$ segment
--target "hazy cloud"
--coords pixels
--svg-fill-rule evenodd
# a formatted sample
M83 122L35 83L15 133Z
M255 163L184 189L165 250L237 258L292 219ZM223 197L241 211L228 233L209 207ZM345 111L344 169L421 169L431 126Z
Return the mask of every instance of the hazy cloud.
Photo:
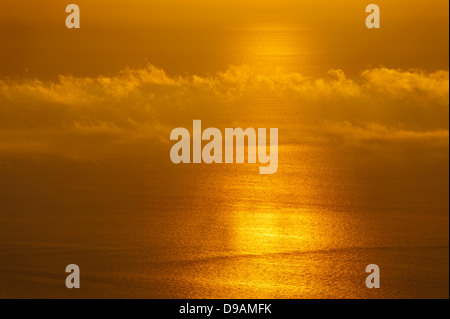
M85 157L98 156L124 146L168 143L170 131L179 126L191 127L193 119L202 119L205 125L217 127L239 126L280 127L280 143L297 143L328 140L353 141L368 144L382 141L438 143L448 148L448 125L449 71L429 73L381 68L365 70L359 78L350 79L342 70L332 70L322 78L306 77L300 74L279 72L265 73L248 66L232 67L221 73L204 76L169 76L162 70L150 65L146 68L134 70L128 69L114 75L93 78L64 76L53 82L25 79L17 81L0 80L0 150L1 154L49 153L72 157Z

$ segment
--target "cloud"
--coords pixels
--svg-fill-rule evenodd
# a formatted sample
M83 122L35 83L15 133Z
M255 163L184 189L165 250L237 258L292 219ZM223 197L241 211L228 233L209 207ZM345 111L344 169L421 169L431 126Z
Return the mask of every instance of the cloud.
M191 127L193 119L201 119L205 125L217 127L255 126L280 128L280 143L293 143L337 141L355 141L366 144L394 141L401 143L416 141L422 143L438 143L448 149L448 137L449 71L439 71L432 73L381 68L366 70L358 78L350 78L341 70L331 70L325 76L317 78L309 77L296 73L285 73L280 71L264 72L249 66L232 67L221 73L202 76L169 76L165 71L148 64L144 69L127 69L117 74L92 78L86 77L60 76L56 81L42 81L34 79L10 80L0 80L0 151L2 155L31 153L50 154L78 158L100 157L113 153L126 153L133 149L133 154L152 152L150 147L144 149L142 145L168 145L170 131L178 126Z
M399 143L412 142L423 142L428 143L439 142L443 145L448 144L449 136L449 130L421 131L415 131L389 128L378 124L369 123L363 126L356 126L349 122L342 122L340 123L332 123L327 126L329 133L344 140L368 144L379 143L390 141Z
M449 75L448 71L439 71L430 74L426 74L420 71L405 71L383 68L367 70L362 73L363 78L367 80L367 87L383 94L386 94L394 98L406 98L413 97L417 102L419 97L423 98L420 100L434 100L444 105L448 105L449 87Z

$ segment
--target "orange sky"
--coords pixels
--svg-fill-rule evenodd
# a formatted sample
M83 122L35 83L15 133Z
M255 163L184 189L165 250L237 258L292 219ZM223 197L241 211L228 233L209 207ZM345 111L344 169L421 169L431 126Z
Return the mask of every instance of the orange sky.
M0 0L0 36L2 40L0 54L0 75L6 76L13 75L53 78L58 74L97 75L120 70L128 66L133 68L143 66L146 60L172 74L220 72L230 65L253 64L264 48L280 41L296 49L288 51L296 55L297 66L290 66L290 71L317 75L333 68L341 68L349 72L357 73L369 67L419 68L431 71L448 68L448 0L415 1L378 1L382 15L382 29L374 31L365 29L365 6L371 3L358 0L336 1L251 0L231 1L207 1L203 0L183 1L142 1L136 0L124 1L86 0L75 1L81 6L81 30L69 30L65 28L65 5L69 3L53 0L31 1L12 1ZM273 33L270 38L260 38L257 30L274 31L285 30L285 34ZM257 43L258 47L248 48L249 43Z
M29 146L28 134L36 137L43 133L40 148L55 150L66 139L60 134L48 134L48 130L63 130L85 154L85 148L99 150L95 141L81 139L78 134L105 134L114 140L119 136L127 136L131 139L156 136L165 141L171 129L181 125L189 127L194 119L210 120L218 127L243 119L234 115L236 110L248 112L247 123L259 127L285 127L282 143L294 140L319 141L331 133L359 139L363 136L382 139L403 138L416 140L432 139L440 145L448 136L448 1L435 0L431 2L415 1L379 1L382 27L378 31L365 28L365 4L358 0L344 1L302 1L278 0L208 1L204 0L184 1L106 1L100 0L78 1L81 11L81 29L66 29L65 24L65 4L55 0L13 2L0 0L0 33L2 38L0 54L0 111L5 149ZM267 108L265 113L258 112L262 107ZM12 134L7 128L21 133Z

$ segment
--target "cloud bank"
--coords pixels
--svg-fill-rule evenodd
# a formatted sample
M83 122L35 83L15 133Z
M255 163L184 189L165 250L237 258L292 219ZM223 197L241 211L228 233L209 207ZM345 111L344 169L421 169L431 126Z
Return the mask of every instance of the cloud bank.
M58 80L47 82L36 79L0 80L0 152L2 156L34 154L50 154L73 158L101 158L131 147L138 153L140 148L150 152L148 145L163 145L168 143L171 129L182 126L190 128L194 119L201 119L204 124L216 127L280 127L280 143L338 143L368 146L386 143L432 145L448 153L449 123L449 71L439 71L431 73L380 68L364 70L358 78L348 78L342 70L330 70L325 76L317 78L307 77L297 73L263 72L249 66L231 67L225 72L203 76L170 76L155 66L149 65L142 69L127 69L117 74L92 78L84 77L60 76Z

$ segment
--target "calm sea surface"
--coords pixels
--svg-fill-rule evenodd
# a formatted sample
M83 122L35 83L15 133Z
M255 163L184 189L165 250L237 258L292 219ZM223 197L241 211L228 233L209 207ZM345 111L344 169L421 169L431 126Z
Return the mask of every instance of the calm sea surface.
M178 166L135 162L119 165L113 160L101 169L92 164L66 163L35 160L33 165L1 174L0 253L0 298L22 297L205 298L410 298L431 297L448 298L449 239L448 198L448 174L442 174L443 166L422 173L419 168L426 163L405 163L400 170L396 164L374 163L324 148L286 145L280 148L280 170L274 176L261 176L254 165ZM382 275L382 288L374 292L365 288L365 267L370 264L380 265ZM65 288L65 266L71 263L80 265L82 290L70 291Z

